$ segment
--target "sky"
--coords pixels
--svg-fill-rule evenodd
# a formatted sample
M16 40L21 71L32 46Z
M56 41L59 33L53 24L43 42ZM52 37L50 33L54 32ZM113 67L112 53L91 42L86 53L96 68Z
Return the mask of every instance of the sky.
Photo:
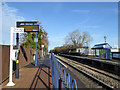
M10 27L15 27L16 25L15 26L16 21L33 21L36 19L42 23L44 29L48 32L49 46L49 50L54 48L55 47L62 46L65 42L65 38L68 34L68 33L72 32L77 29L81 32L87 31L92 36L93 40L90 44L90 47L92 47L96 44L104 43L104 37L106 34L107 38L107 42L113 47L118 44L118 3L116 2L8 2L2 4L2 40L0 40L0 44L4 44L6 45L10 44ZM15 39L14 41L15 44ZM15 38L15 34L14 37Z

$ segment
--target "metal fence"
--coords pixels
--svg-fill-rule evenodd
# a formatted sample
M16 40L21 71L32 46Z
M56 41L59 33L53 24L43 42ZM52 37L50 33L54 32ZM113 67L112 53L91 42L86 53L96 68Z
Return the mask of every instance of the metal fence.
M50 59L51 66L51 70L52 80L53 88L60 88L69 89L69 88L73 89L74 88L76 90L77 90L77 84L75 79L71 80L71 77L69 73L66 73L65 68L63 71L61 63L57 60L52 52L51 53L51 61Z
M112 58L119 59L120 59L120 52L112 52Z

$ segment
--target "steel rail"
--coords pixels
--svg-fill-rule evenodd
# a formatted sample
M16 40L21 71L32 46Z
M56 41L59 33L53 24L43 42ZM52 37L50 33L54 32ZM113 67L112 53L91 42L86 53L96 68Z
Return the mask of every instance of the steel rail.
M107 84L104 82L100 80L92 75L89 74L89 72L86 72L82 70L80 70L80 67L75 67L75 65L73 61L71 64L69 60L69 62L65 62L65 59L64 61L60 58L56 57L68 65L72 67L78 71L81 72L87 76L91 78L104 87L110 89L114 89L114 87L108 84ZM83 67L83 66L82 65L82 67ZM88 67L88 69L89 69L89 68ZM92 68L92 70L93 70L93 69Z

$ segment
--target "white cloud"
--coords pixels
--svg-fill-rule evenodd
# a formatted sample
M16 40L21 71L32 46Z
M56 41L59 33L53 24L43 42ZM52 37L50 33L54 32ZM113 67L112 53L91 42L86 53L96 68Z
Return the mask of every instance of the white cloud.
M72 12L81 13L89 13L91 11L89 10L72 10Z
M11 7L10 7L5 3L3 3L2 6L2 43L0 40L0 43L5 44L10 44L10 27L15 27L16 25L16 21L20 20L24 20L24 17L20 16L17 15L18 9ZM14 41L15 44L15 39ZM15 38L15 34L14 37Z
M16 8L9 7L6 3L2 5L3 15L7 16L11 16L16 15L14 14L18 11L17 10Z

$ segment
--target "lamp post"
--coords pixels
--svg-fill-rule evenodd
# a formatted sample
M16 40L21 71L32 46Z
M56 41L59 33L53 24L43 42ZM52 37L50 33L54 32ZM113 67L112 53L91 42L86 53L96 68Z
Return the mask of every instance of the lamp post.
M104 48L105 46L105 57L107 60L107 49L105 44ZM106 44L106 41L107 37L105 36L104 35L105 42Z
M105 36L104 35L105 42L106 44L106 41L107 37Z
M37 66L37 40L38 42L37 37L37 33L36 31L35 42L35 66ZM37 18L35 21L38 23L38 22ZM38 26L38 30L39 32L39 28Z

